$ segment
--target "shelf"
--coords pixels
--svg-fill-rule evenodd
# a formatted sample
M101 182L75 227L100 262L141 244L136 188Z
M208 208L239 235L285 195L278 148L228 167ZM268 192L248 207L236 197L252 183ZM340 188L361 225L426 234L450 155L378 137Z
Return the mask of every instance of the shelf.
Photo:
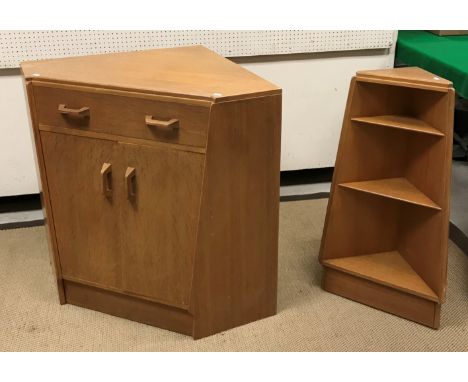
M350 119L355 122L360 122L362 123L392 128L426 134L434 136L444 137L444 134L423 121L415 118L401 116L395 115L382 115L384 116L362 117L358 117Z
M436 210L442 210L439 206L413 185L405 178L389 178L387 179L373 180L357 182L343 183L338 185L342 187L356 190L362 192L376 195L428 208Z
M348 257L324 260L323 264L328 267L390 287L439 303L438 297L433 291L413 269L398 251L392 251L373 254Z

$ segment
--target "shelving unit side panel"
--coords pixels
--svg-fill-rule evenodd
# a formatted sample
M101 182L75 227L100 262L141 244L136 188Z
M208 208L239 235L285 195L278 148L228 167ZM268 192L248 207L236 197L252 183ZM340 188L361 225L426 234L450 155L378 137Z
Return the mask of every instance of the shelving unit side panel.
M398 224L398 215L399 205L389 203L381 198L365 195L359 195L358 191L344 189L338 186L342 183L365 180L371 180L382 177L382 171L386 172L387 177L399 177L406 157L406 147L398 141L398 136L385 130L369 130L357 128L351 121L352 117L367 113L370 105L363 98L369 89L353 78L351 82L348 97L332 183L330 199L328 205L321 246L320 259L324 260L394 250L397 244ZM370 107L379 114L385 110L378 104ZM381 145L382 138L380 134L384 134L384 141L394 143L390 145ZM363 232L367 232L365 240L355 240L362 236ZM388 161L389 155L395 161ZM395 169L395 162L399 163Z
M424 147L422 142L417 142L415 146L419 152L412 164L408 168L407 177L430 197L440 205L441 211L434 214L415 209L408 210L402 224L400 234L400 251L418 273L437 294L441 302L445 301L447 278L447 263L451 176L454 100L454 92L452 88L443 99L443 109L438 109L440 124L444 126L445 137L432 147Z
M329 199L328 201L327 208L320 247L319 257L319 261L329 258L327 242L328 243L330 219L334 205L335 195L338 191L338 185L341 181L342 178L341 173L342 164L344 160L342 153L346 146L347 137L350 132L349 128L351 116L351 109L352 103L357 87L357 82L356 77L353 77L350 82L350 86L348 92L347 100L339 142L333 175Z

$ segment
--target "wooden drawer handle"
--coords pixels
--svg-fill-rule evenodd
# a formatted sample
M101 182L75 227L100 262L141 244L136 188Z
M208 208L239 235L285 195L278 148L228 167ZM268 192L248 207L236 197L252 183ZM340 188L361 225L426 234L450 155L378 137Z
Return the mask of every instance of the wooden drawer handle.
M83 107L79 109L75 109L69 108L64 104L60 104L58 107L58 111L63 114L69 115L71 116L85 118L90 116L90 108L88 107Z
M127 167L125 174L125 181L126 187L127 199L131 200L132 199L136 196L136 181L135 183L136 177L136 169L132 167Z
M101 172L101 176L102 194L107 197L113 196L112 195L112 165L109 163L105 163L102 165Z
M153 116L147 115L145 118L145 122L148 127L156 127L174 130L179 128L179 120L177 119L171 119L167 121L158 120L153 118Z

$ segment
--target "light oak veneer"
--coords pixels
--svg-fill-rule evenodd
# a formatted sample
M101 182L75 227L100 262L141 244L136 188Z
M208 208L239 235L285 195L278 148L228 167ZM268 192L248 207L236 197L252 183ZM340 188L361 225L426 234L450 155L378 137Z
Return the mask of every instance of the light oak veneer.
M23 63L22 68L25 78L51 253L61 304L69 303L172 330L199 338L276 314L280 153L281 89L203 47L192 47L80 57Z
M445 299L446 285L448 232L454 92L450 82L418 68L395 69L358 72L351 82L332 184L320 253L320 261L324 267L323 289L437 329L440 323L440 308Z

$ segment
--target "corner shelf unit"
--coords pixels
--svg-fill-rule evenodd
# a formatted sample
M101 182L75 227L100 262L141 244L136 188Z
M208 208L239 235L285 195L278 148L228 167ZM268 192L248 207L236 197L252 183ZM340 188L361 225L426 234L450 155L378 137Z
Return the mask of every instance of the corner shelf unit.
M351 82L337 157L320 252L320 262L324 267L323 288L328 291L434 328L439 328L440 308L445 299L447 263L448 229L454 94L451 83L419 68L400 68L385 70L358 72Z

